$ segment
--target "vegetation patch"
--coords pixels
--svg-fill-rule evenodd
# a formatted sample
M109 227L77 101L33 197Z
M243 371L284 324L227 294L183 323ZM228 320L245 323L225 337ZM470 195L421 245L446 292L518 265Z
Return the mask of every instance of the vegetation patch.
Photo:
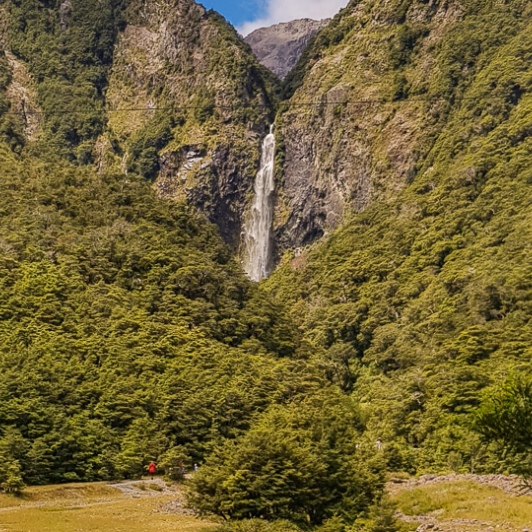
M469 521L471 525L484 523L495 528L505 526L509 530L521 531L523 527L529 526L532 521L532 498L528 496L512 496L495 487L482 485L472 482L454 482L429 484L400 492L393 497L400 511L407 516L431 516L442 525L458 520Z

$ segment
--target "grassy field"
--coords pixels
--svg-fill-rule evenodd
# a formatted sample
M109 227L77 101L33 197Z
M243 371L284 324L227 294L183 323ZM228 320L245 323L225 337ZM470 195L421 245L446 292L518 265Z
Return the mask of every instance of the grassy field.
M27 488L23 497L0 495L0 532L192 532L214 532L216 524L179 513L165 513L165 507L183 499L181 492L168 488L161 481L120 484L121 489L107 483L73 484ZM429 483L417 486L406 485L393 490L392 498L407 521L404 530L416 530L419 524L433 524L443 532L484 532L491 528L506 532L521 532L526 528L532 529L532 496L518 496L506 493L499 488L468 481Z
M211 531L215 528L214 524L185 515L171 514L161 512L165 505L176 499L176 494L154 488L147 482L141 484L129 493L123 493L119 490L104 483L88 484L75 484L29 488L21 499L0 494L0 532L83 532L87 531L124 532L164 532L168 531L198 532Z
M428 522L432 520L444 531L462 532L471 531L484 531L492 527L497 530L521 532L526 528L532 529L532 496L518 496L506 493L498 488L473 482L457 481L459 482L434 483L398 491L393 495L393 499L398 505L400 511L407 517L421 517L419 523Z

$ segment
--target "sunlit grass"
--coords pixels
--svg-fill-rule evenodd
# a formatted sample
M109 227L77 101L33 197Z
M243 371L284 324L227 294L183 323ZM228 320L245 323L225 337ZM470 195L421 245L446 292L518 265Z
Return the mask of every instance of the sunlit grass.
M400 492L393 497L401 512L408 516L437 515L438 520L444 521L450 519L467 519L488 522L494 526L505 524L510 524L515 527L523 527L532 525L532 497L528 496L519 497L510 495L497 488L469 482L454 482L452 483L439 483L429 484Z
M102 482L92 484L72 484L61 486L32 487L27 490L22 497L0 495L0 532L116 532L174 532L178 531L189 532L201 532L214 529L214 524L191 517L157 512L163 505L174 498L170 495L133 498L124 495L118 490Z

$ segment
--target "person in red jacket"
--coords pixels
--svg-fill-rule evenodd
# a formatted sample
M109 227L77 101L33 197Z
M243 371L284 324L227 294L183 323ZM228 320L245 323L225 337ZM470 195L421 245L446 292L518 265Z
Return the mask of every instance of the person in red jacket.
M156 464L152 461L149 465L148 467L148 471L150 475L150 476L152 480L156 472L157 468Z

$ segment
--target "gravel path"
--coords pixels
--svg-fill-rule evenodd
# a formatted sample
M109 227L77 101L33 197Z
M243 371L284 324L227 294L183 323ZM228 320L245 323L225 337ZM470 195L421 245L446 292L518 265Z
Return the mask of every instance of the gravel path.
M172 497L171 501L163 501L160 507L155 510L157 513L172 514L176 514L189 516L194 515L194 512L186 507L186 500L183 492L177 485L169 485L160 478L131 481L125 481L113 483L109 483L108 486L121 492L124 496L132 498L139 498ZM65 503L72 508L82 508L96 506L115 504L117 499L103 495L96 500L87 501L82 498L61 500L56 498L50 500L36 501L27 501L15 506L1 507L0 513L8 512L18 510L22 508L38 508L55 507L61 502Z
M181 489L175 485L167 485L162 479L154 478L155 479L136 481L127 481L110 484L110 486L117 489L127 496L135 498L172 496L172 500L161 505L156 511L157 513L170 514L176 514L190 516L195 515L194 511L186 507L186 499Z
M110 487L117 489L125 495L136 498L145 497L155 497L165 495L173 495L179 490L174 486L168 486L166 482L159 478L145 480L125 481L109 484Z

